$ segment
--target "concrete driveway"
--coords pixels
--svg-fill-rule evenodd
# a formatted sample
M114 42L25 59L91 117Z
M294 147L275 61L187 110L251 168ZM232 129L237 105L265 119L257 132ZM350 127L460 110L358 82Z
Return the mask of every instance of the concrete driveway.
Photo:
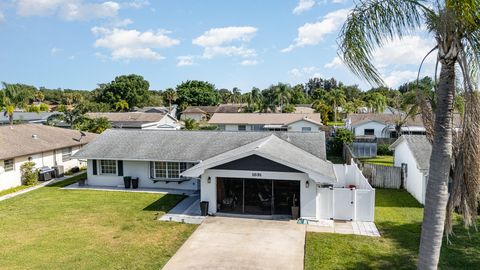
M278 221L238 218L216 217L208 217L190 237L164 267L163 270L196 269L273 269L277 270L284 269L303 269L305 237L305 227L289 221Z

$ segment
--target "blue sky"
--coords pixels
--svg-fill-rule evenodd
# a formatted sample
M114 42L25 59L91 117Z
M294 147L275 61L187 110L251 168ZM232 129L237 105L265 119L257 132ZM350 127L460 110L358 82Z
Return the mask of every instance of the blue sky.
M0 81L19 82L53 88L94 89L97 84L111 81L115 76L133 73L142 75L151 83L151 89L164 89L189 79L207 80L222 88L238 87L243 90L250 90L253 86L264 88L275 82L302 83L314 76L334 77L349 84L358 84L365 89L369 87L346 69L336 55L336 38L348 12L353 5L352 0L245 0L241 1L217 0L113 0L109 1L79 0L3 0L0 4L0 34L2 38L0 45ZM422 32L392 42L375 54L376 63L388 84L393 87L415 78L420 59L432 46L433 40ZM429 75L434 58L427 62L425 75Z

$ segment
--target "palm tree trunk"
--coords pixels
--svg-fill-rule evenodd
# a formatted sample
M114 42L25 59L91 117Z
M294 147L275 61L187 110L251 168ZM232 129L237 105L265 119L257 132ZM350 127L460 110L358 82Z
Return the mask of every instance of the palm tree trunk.
M12 127L13 125L13 113L9 113L8 115L9 121L9 123Z
M437 107L435 113L434 133L432 147L432 152L430 160L429 177L426 192L424 214L422 228L419 256L418 269L437 269L442 243L446 213L446 207L448 199L448 183L452 154L452 129L453 105L455 89L455 68L454 64L442 64L438 89L437 92Z
M337 118L337 110L336 101L334 101L334 127L336 126Z

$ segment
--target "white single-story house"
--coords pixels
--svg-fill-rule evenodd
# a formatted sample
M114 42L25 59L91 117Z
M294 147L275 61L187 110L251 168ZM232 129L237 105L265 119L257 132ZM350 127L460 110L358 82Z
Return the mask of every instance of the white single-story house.
M97 135L90 133L81 133L77 130L73 130L53 127L39 124L21 124L10 126L0 126L0 190L3 190L22 185L20 168L22 164L28 161L34 162L36 168L50 167L62 165L65 172L73 167L87 165L80 161L71 157L83 146L90 142Z
M95 113L87 113L86 115L91 118L97 118L104 117L108 119L112 124L113 128L136 129L142 129L165 130L178 130L182 127L179 122L175 117L168 113L135 112L99 112Z
M281 131L304 132L319 132L322 125L320 117L320 114L316 113L227 113L215 113L209 121L208 123L212 125L217 125L219 130L226 131Z
M366 114L349 114L345 120L346 128L352 131L356 137L370 136L377 138L397 138L397 132L395 128L395 124L400 121L403 116L392 114L377 114L370 113ZM408 117L401 128L401 134L420 135L425 135L425 130L421 116L419 115L413 117Z
M209 203L209 214L264 215L270 216L283 215L292 216L292 207L299 207L300 217L313 220L330 219L373 221L375 192L355 165L335 165L326 160L325 140L324 133L264 132L179 131L116 130L107 130L91 143L76 153L73 157L88 160L88 185L124 187L123 176L139 177L139 187L187 190L200 190L201 200Z
M196 121L207 121L216 113L237 113L242 112L246 104L221 104L217 106L189 106L181 112L180 120L192 119Z
M425 196L428 179L430 157L432 149L430 143L424 135L403 135L393 143L389 148L394 151L394 166L402 168L404 177L404 188L422 204L425 204Z

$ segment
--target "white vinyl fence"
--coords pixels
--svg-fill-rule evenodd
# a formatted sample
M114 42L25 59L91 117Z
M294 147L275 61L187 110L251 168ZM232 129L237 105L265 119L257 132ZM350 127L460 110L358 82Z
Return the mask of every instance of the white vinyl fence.
M333 165L338 182L332 187L320 188L317 194L318 216L323 219L365 221L374 222L375 193L375 189L372 188L356 164L352 162L352 165Z

